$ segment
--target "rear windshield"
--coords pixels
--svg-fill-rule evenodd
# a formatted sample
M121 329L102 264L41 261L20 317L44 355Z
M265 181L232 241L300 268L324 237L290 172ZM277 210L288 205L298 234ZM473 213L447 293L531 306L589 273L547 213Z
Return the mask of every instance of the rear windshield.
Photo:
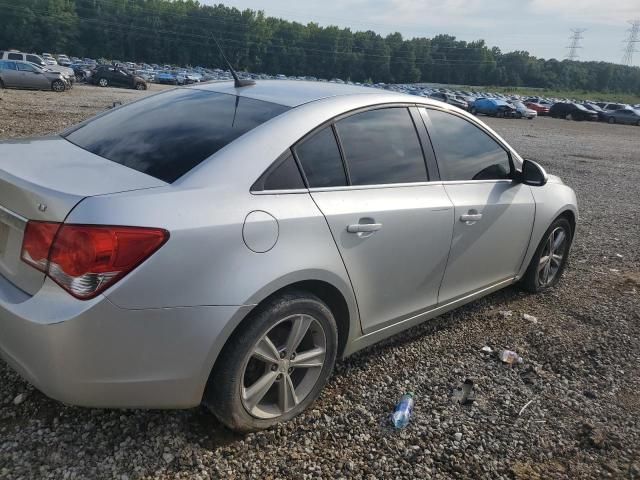
M235 139L288 109L282 105L226 94L195 89L176 89L117 109L95 119L65 135L66 139L76 145L97 155L169 183L173 182Z

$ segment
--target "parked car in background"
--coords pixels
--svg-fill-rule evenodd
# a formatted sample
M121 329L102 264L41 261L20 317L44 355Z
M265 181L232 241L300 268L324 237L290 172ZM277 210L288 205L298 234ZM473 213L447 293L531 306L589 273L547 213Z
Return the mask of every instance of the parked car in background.
M58 55L57 59L57 63L60 65L67 67L70 67L73 62L71 60L67 55Z
M54 57L49 53L43 53L42 56L47 65L51 65L53 66L58 65L58 63Z
M155 79L156 83L162 84L177 85L180 83L175 73L165 70L156 74Z
M97 407L191 408L204 402L227 427L244 432L259 430L293 418L312 404L329 378L336 361L395 334L516 282L534 293L553 288L561 278L569 256L578 213L574 190L530 160L525 160L493 130L473 116L445 104L420 97L333 83L277 80L240 88L227 81L171 90L106 112L57 136L0 143L0 224L8 238L0 252L0 355L44 393L66 403Z
M464 110L468 110L469 106L467 102L461 99L457 98L452 94L441 92L434 92L428 96L431 98L455 106Z
M515 109L513 106L504 100L491 98L480 98L475 101L470 110L472 114L481 114L498 117L500 118L513 116Z
M90 81L92 84L104 87L112 86L115 87L130 88L140 90L146 90L148 87L147 82L141 77L134 75L120 67L103 65L95 69L91 76Z
M72 86L75 81L75 76L74 71L70 68L57 65L57 63L52 64L46 61L41 57L39 55L21 52L14 50L7 51L0 51L0 60L10 60L28 62L35 64L40 67L54 72L58 72L62 74L67 82Z
M630 108L617 109L619 110L605 111L603 114L603 120L611 124L617 123L631 125L636 125L640 126L640 111Z
M594 112L598 115L598 120L601 121L606 121L605 115L606 111L604 110L596 104L588 102L581 103L585 108Z
M52 90L58 92L63 92L71 87L64 76L58 72L54 72L44 69L39 66L29 62L5 60L0 60L0 88L13 88L43 90Z
M590 110L579 104L573 103L558 102L552 106L549 112L549 115L554 118L561 118L569 120L584 121L586 120L591 121L598 121L598 114L594 111Z
M617 103L613 103L599 102L596 104L602 108L602 109L606 111L611 110L618 110L622 109L629 108L629 105L625 104Z
M516 101L512 103L515 108L515 114L514 114L516 118L526 118L530 120L537 117L537 112L533 109L528 108L525 104L519 101Z
M550 107L546 104L543 104L535 102L525 102L524 105L528 108L535 111L539 116L548 115Z

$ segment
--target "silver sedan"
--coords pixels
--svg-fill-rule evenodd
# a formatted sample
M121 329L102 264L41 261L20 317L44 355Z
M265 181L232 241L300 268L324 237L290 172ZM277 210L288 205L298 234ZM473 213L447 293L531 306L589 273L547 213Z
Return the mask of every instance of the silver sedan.
M227 82L174 89L112 110L54 137L0 142L0 355L43 393L66 403L96 407L189 408L204 402L229 427L242 432L265 428L298 415L318 397L337 360L417 324L516 282L532 292L554 287L565 270L578 215L574 191L533 162L524 160L498 135L478 119L450 105L418 97L353 86L297 81L259 81L257 85L238 88Z

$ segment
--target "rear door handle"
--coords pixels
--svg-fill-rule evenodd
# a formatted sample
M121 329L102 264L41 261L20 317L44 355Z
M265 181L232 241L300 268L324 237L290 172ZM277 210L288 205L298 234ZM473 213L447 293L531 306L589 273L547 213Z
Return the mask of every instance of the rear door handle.
M379 230L383 227L381 223L365 223L363 224L352 224L347 226L347 231L350 233L371 233Z
M464 214L460 216L460 221L467 222L475 222L481 220L482 216L482 214L478 213L474 214Z

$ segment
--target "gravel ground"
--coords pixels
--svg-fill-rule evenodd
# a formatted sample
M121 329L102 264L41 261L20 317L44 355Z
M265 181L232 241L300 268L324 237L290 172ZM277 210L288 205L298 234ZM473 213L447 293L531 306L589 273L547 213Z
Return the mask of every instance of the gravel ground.
M199 479L228 478L473 478L562 479L640 478L640 344L640 165L640 128L539 118L533 121L487 119L523 156L539 161L550 172L559 175L578 192L581 216L570 265L560 286L546 294L530 296L513 286L409 331L341 362L318 403L294 421L265 432L241 437L228 432L203 408L184 411L110 411L69 407L49 399L27 384L0 361L0 479L168 478ZM79 87L65 94L0 91L0 138L43 134L57 131L105 108L115 100L128 101L141 94L133 91ZM409 427L398 433L389 427L388 416L398 398L408 389L416 393L415 415ZM516 349L524 358L524 364L511 369L480 349L484 346ZM468 377L476 383L476 401L468 407L455 402L455 389Z

